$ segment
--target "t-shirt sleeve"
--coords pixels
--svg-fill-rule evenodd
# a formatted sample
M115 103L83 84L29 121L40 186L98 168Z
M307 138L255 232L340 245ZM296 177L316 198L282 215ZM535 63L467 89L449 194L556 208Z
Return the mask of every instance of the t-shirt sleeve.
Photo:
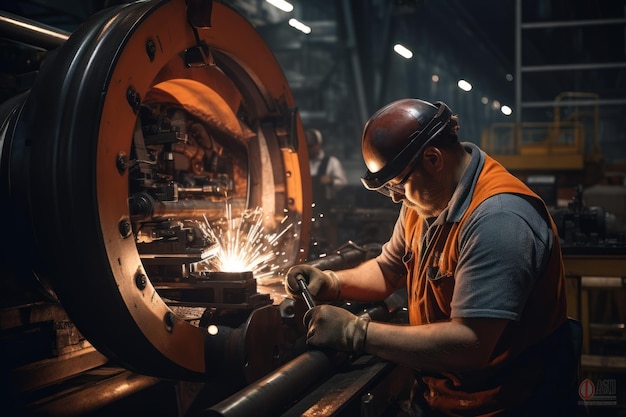
M334 156L330 156L328 165L327 173L332 179L334 186L344 186L348 184L348 180L342 165L339 159Z
M376 259L382 270L397 276L398 280L406 277L407 271L405 266L402 260L406 250L404 230L404 221L406 213L406 206L403 205L400 211L393 230L391 238L383 245L381 253ZM398 284L394 281L394 285Z
M552 233L550 227L539 213L525 198L510 194L500 194L485 200L471 215L461 233L459 241L459 256L457 268L455 272L455 288L451 306L451 317L483 317L519 320L535 281L545 267L552 244Z

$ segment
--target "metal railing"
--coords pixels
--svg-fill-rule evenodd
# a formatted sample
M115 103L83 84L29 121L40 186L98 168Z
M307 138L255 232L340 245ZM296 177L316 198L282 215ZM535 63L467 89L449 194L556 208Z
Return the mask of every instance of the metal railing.
M550 122L495 123L483 132L481 139L481 147L508 168L517 169L583 169L585 161L590 159L597 160L601 158L601 153L599 143L599 115L598 106L593 104L593 100L598 100L598 95L593 93L565 92L557 96L553 112L554 120ZM582 97L590 99L592 104L583 106L578 100ZM562 116L564 107L570 110L566 116Z

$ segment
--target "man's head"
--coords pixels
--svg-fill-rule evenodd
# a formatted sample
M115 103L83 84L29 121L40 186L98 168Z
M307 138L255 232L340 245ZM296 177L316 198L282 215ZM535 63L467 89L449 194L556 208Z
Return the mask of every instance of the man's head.
M321 132L317 129L312 128L305 131L305 135L307 143L309 158L316 158L322 150L322 146L323 138Z
M387 183L401 174L408 176L412 172L407 168L415 166L426 147L437 144L442 146L448 143L457 143L458 119L445 104L441 102L431 103L417 99L402 99L391 103L383 107L373 114L366 124L362 136L362 153L367 169L366 174L362 177L362 181L366 188L373 190L384 190Z

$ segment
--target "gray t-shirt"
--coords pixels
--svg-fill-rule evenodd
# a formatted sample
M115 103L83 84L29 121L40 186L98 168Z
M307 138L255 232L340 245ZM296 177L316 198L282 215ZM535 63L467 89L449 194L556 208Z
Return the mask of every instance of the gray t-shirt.
M541 205L524 196L512 194L499 194L489 198L479 205L470 216L460 233L458 245L459 254L457 267L454 273L455 285L451 308L451 317L467 317L499 318L518 320L534 284L549 261L553 237L549 223L540 213L545 211ZM430 227L425 229L425 233L434 230L432 226L449 222L458 222L466 212L472 197L474 187L485 160L485 155L475 144L463 143L464 147L472 155L471 162L462 177L447 208L435 219L429 219ZM406 277L407 272L402 260L406 250L404 224L407 206L403 205L389 241L383 245L382 252L376 259L382 268Z

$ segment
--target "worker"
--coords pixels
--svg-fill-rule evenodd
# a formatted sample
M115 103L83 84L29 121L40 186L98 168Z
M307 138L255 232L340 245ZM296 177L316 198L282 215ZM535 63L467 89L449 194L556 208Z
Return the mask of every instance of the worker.
M326 249L336 249L338 238L338 228L331 211L332 204L336 199L337 192L348 183L346 175L340 160L333 155L326 154L323 147L323 136L318 129L310 128L305 132L309 157L309 161L312 183L314 226L313 235L314 243L318 243L323 239Z
M544 203L528 187L475 145L458 140L459 118L442 102L432 103L417 99L402 99L388 104L373 114L364 127L362 138L362 154L367 170L361 180L367 189L379 191L402 205L392 236L383 246L381 254L353 268L338 271L322 270L306 264L290 267L285 280L285 289L294 297L300 296L297 279L304 278L317 305L305 312L306 340L310 346L374 355L412 369L415 377L408 415L481 416L489 415L526 416L577 415L577 358L574 340L566 313L564 271L557 229ZM356 315L336 305L338 300L371 302L384 299L403 287L407 288L409 324L374 322L366 315Z

